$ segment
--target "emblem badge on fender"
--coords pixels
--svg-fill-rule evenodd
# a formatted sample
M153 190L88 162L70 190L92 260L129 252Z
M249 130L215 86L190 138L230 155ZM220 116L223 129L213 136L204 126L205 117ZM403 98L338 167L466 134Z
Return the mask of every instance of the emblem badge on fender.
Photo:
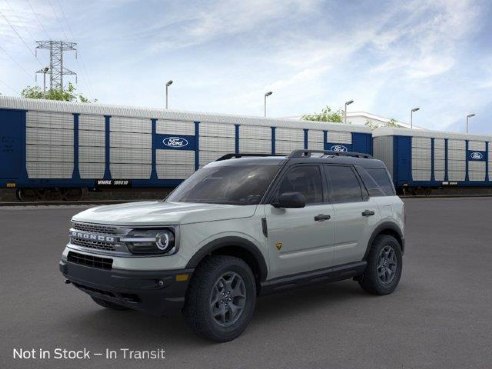
M276 250L280 250L282 248L283 244L282 242L276 242L275 245L275 247L278 249Z

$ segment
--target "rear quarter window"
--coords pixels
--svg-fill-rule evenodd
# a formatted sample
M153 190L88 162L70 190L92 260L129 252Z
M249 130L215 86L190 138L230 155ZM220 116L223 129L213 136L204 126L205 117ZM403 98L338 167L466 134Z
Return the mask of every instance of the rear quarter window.
M362 189L353 167L349 166L328 165L324 165L325 172L327 175L328 183L328 187L331 203L343 203L363 201Z
M395 196L395 190L393 184L389 175L386 168L366 168L358 167L357 169L362 178L370 196Z

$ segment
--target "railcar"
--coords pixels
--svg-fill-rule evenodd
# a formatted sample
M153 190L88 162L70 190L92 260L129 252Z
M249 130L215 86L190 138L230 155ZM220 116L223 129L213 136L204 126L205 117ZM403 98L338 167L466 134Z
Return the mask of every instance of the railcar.
M227 153L235 152L287 154L296 149L309 149L343 151L355 151L372 155L372 136L369 128L349 125L272 119L264 118L103 105L27 99L0 96L0 188L16 189L19 200L36 200L59 195L65 200L75 200L82 196L82 190L101 190L107 188L125 188L130 187L134 189L173 188L199 168Z
M492 136L462 134L425 130L414 130L394 128L379 128L373 131L373 140L374 156L384 161L393 178L395 186L400 193L419 194L430 194L433 189L444 188L477 188L492 187L492 157L489 153L491 148Z

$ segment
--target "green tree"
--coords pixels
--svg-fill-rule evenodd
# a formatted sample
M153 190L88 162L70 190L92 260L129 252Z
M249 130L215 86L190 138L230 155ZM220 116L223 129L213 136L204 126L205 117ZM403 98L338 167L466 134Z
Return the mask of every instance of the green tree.
M386 123L386 126L389 127L400 128L404 126L399 125L395 119L393 118L391 118L389 122Z
M97 99L91 100L83 95L76 92L76 87L71 83L69 83L67 88L63 91L56 89L50 89L44 93L42 89L38 86L28 86L21 92L21 96L25 98L36 99L43 99L65 101L86 103L97 102Z
M302 118L304 120L315 121L326 122L343 123L343 111L340 109L336 111L332 111L332 109L328 106L326 106L326 107L322 109L321 113L317 113L310 115L303 115Z
M368 120L366 120L365 125L366 126L373 130L380 127L386 127L399 128L403 128L405 127L401 125L396 122L398 121L393 118L391 118L388 122L384 123L380 123L372 122Z

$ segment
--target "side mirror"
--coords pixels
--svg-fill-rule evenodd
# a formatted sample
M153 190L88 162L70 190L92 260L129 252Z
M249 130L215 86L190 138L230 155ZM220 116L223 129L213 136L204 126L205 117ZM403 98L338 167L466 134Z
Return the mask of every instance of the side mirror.
M306 203L305 197L302 193L298 192L287 192L279 195L276 201L271 205L277 208L301 208L305 207Z

